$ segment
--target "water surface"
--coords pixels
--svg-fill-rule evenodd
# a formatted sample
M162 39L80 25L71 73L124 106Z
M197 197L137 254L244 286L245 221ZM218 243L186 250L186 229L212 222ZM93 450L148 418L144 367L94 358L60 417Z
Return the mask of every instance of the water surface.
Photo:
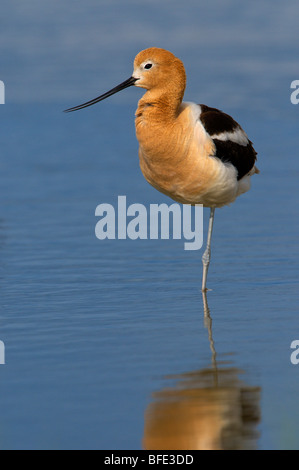
M88 8L93 7L93 22L87 10L77 7L63 15L57 2L48 5L46 15L30 1L26 11L8 9L7 25L18 24L13 37L5 26L7 51L3 56L3 71L8 95L6 105L1 107L1 167L0 262L1 321L0 338L6 345L6 366L0 366L0 447L6 449L134 449L177 446L188 447L271 449L299 448L298 367L290 363L290 343L298 337L298 174L298 108L290 104L290 82L296 78L294 53L297 2L272 9L273 2L259 2L259 6L237 9L235 0L225 8L211 10L191 1L185 10L172 9L168 32L163 28L170 11L163 5L160 23L149 22L156 17L156 2L141 11L133 1L128 3L125 18L113 16L108 7L100 12L94 1L88 0ZM61 110L102 93L130 75L132 56L153 39L185 59L189 78L186 99L217 106L234 115L248 133L258 151L261 174L254 177L252 190L231 206L216 211L207 305L200 292L202 251L184 251L181 240L98 240L95 236L95 208L102 202L116 204L118 195L126 195L128 203L171 203L147 184L139 170L133 117L140 90L130 90L92 109L66 116ZM106 22L115 26L113 36L99 26ZM207 31L215 31L212 42L205 41ZM121 43L119 62L111 59ZM138 42L138 30L146 35ZM209 215L205 210L205 231Z

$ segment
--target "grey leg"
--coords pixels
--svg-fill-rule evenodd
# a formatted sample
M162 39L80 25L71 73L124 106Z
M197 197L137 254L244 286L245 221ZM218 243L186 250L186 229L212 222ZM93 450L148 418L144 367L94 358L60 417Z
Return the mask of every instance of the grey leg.
M207 246L202 259L203 265L203 273L202 286L202 290L203 292L207 291L207 286L206 288L208 270L210 262L211 254L211 243L213 227L214 220L215 208L211 208L210 210L210 214L209 225L208 231Z
M202 292L203 299L204 313L204 321L205 325L208 330L209 336L210 347L212 354L212 362L214 374L214 386L216 387L218 384L218 380L217 359L217 355L213 338L212 327L212 319L210 314L210 310L208 304L207 295L205 290L204 292Z

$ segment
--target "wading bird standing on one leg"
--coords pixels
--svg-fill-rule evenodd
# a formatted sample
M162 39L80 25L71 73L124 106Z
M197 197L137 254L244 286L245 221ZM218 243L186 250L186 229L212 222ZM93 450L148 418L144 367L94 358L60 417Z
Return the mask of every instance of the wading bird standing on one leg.
M206 291L207 276L211 253L211 241L215 209L234 202L237 197L250 189L250 176L259 172L255 165L257 154L243 129L232 117L215 108L182 101L186 85L186 75L183 63L169 51L153 47L140 52L135 58L133 75L127 80L98 98L66 111L75 111L92 105L132 85L146 89L146 92L139 102L136 114L136 134L140 145L139 150L140 166L146 180L159 191L184 204L200 204L210 208L210 217L207 244L203 257L203 271L202 290Z

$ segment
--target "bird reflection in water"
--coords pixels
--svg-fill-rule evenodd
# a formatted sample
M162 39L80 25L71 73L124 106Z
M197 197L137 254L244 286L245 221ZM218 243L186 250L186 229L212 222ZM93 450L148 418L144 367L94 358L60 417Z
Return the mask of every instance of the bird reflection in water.
M207 368L170 377L168 378L176 381L175 385L161 390L153 394L153 401L148 407L145 413L145 424L143 446L145 450L253 450L257 448L258 433L257 428L260 418L260 388L249 386L242 382L239 377L242 371L233 367L229 368L217 363L216 352L212 332L212 322L205 292L203 294L205 325L208 329L210 345L212 353L212 366Z

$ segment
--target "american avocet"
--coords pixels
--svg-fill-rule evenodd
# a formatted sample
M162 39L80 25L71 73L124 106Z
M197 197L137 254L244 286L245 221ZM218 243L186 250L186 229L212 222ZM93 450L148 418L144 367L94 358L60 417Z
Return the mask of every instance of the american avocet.
M203 271L202 290L206 291L207 274L211 255L211 242L215 209L234 202L237 197L250 189L250 176L259 172L255 165L257 154L243 129L232 117L215 108L182 101L186 85L186 75L183 63L169 51L154 47L142 51L135 57L133 74L129 79L97 98L81 105L69 109L65 112L75 111L93 105L122 90L133 85L147 90L139 102L136 114L136 134L140 145L139 150L140 167L146 180L159 191L184 204L200 204L210 208L210 214L207 244L203 257Z

